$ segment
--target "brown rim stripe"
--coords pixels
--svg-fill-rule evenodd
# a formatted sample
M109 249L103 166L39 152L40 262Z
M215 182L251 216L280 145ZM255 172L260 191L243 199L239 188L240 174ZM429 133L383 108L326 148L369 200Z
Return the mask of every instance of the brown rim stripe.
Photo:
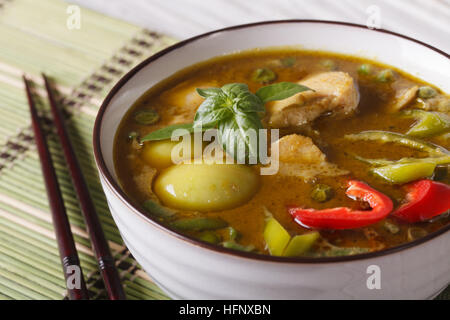
M136 205L126 194L115 181L112 176L107 167L102 154L100 144L100 131L104 113L113 97L125 84L130 79L142 69L164 55L188 44L219 33L265 25L277 24L304 23L326 24L363 29L372 32L387 34L402 38L416 43L426 47L450 59L450 55L434 47L415 39L390 31L383 29L370 29L363 25L351 23L325 20L311 20L295 19L293 20L286 20L266 21L234 26L213 31L199 35L177 43L153 55L142 62L131 70L114 86L105 99L99 111L95 122L93 138L94 154L98 168L107 185L116 196L132 211L145 222L165 232L169 235L193 245L221 254L225 254L236 257L269 262L298 263L310 264L325 263L343 262L373 258L390 254L414 247L445 233L450 230L450 224L443 228L420 239L381 251L367 253L341 257L311 258L288 258L264 255L237 251L202 242L192 237L184 235L173 229L168 228L158 221L151 218Z

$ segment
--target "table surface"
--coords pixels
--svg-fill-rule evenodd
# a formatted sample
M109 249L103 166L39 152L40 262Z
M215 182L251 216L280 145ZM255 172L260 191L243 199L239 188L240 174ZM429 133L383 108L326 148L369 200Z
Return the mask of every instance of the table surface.
M68 0L100 12L153 30L157 30L179 39L183 39L212 30L228 26L264 20L293 19L314 19L346 21L365 25L370 15L378 9L381 27L421 40L445 51L450 53L450 0L317 0L313 1L299 0L191 0Z

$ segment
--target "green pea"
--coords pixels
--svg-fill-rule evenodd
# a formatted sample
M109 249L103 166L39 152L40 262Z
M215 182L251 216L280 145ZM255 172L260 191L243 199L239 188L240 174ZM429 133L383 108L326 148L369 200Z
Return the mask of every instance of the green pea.
M294 65L296 61L296 58L292 57L285 57L287 58L280 59L280 61L283 67L290 67Z
M257 69L253 72L251 77L252 81L257 82L262 84L266 84L272 82L276 79L276 75L273 71L268 68L260 68L258 69Z
M203 231L205 232L201 232L197 237L199 240L213 244L218 244L220 241L221 240L219 236L215 232L209 231Z
M159 116L157 112L154 110L149 110L145 111L140 111L135 114L134 118L137 123L141 125L150 125L155 123L159 120Z
M361 75L368 75L370 74L372 70L372 66L369 64L362 64L358 69L358 73Z
M425 99L431 98L437 95L437 91L433 88L429 86L423 86L418 89L418 97Z
M171 224L173 228L183 231L195 231L212 230L224 228L228 226L227 222L219 218L214 218L200 217L198 218L186 218L175 221Z
M390 69L386 69L379 72L376 78L377 81L383 83L388 83L394 81L395 77L395 76L394 72Z
M323 184L317 184L313 189L311 193L311 198L316 201L319 202L325 202L331 199L334 195L334 191L330 186Z
M328 59L320 62L321 66L328 70L333 71L333 70L337 70L337 66L335 62L332 60Z

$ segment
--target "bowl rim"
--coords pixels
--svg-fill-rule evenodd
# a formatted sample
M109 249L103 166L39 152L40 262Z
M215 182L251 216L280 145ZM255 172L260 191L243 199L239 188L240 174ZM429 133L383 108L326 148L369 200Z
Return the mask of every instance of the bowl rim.
M419 239L386 249L378 251L346 256L310 258L302 257L281 257L255 253L251 252L244 252L225 248L218 245L210 244L184 234L163 224L156 219L152 219L126 194L115 180L106 165L101 149L100 133L104 114L111 101L118 91L136 74L142 69L166 54L193 42L210 36L218 33L266 25L292 23L304 23L327 24L358 28L391 35L417 43L434 51L450 60L450 55L443 51L419 40L385 29L372 29L360 24L346 22L326 20L304 19L288 19L284 20L277 20L263 21L245 24L236 25L207 32L176 43L158 52L142 61L123 76L114 86L103 101L96 117L93 132L93 148L95 161L99 172L103 178L104 181L117 198L135 214L144 221L178 239L201 248L207 249L219 254L225 254L237 258L243 258L268 262L276 262L300 264L313 264L343 262L375 258L384 256L415 247L439 236L450 230L450 224L442 228Z

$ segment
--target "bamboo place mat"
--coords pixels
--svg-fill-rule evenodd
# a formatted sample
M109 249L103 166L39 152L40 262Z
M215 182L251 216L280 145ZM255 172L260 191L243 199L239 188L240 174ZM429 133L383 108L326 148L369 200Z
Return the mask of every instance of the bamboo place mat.
M35 81L38 94L45 97L40 73L44 72L54 79L63 98L70 134L106 235L116 259L128 299L169 299L149 278L127 251L111 217L101 188L93 159L91 136L95 117L102 100L113 85L125 72L148 56L175 42L167 37L93 12L83 8L81 12L81 29L70 30L66 27L68 3L57 0L0 0L0 235L0 299L63 299L67 296L38 156L34 144L27 104L21 77L24 71ZM106 295L90 245L85 226L59 144L52 127L45 98L39 103L40 112L47 130L49 143L80 257L92 299L105 299ZM449 289L438 298L450 299Z

